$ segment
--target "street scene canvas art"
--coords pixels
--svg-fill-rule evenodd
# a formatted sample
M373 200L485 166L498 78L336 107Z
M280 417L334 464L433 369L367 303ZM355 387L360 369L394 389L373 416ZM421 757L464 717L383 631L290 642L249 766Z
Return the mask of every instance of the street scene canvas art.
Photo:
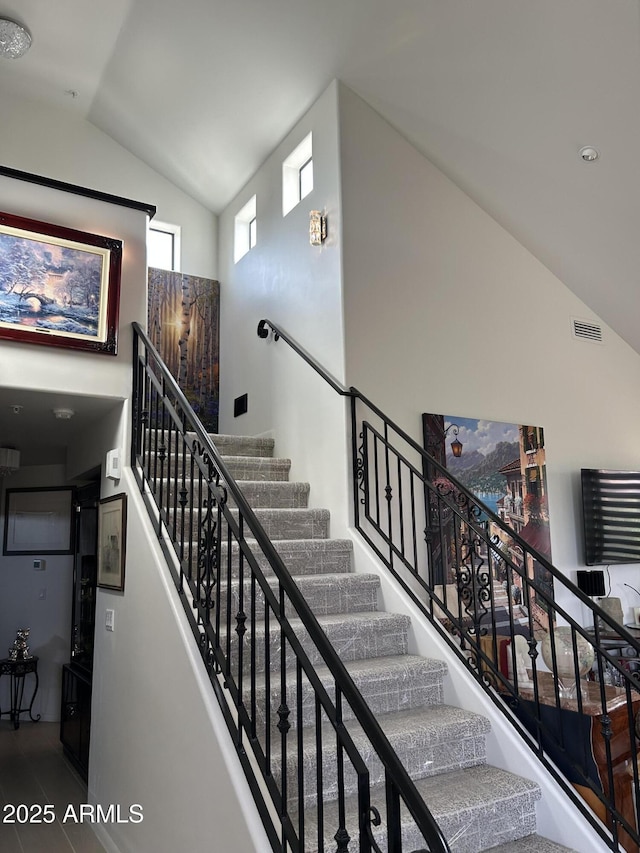
M551 546L547 491L546 463L543 427L447 415L423 414L425 448L464 486L472 493L487 511L480 515L497 547L525 577L532 578L549 594L553 593L552 577L543 564L530 555L525 556L514 538L492 519L492 514L496 516L541 556L551 562ZM525 600L522 580L518 572L507 573L507 561L493 559L487 561L494 575L492 582L494 612L508 608L510 598L513 614L527 624L530 610L537 631L548 628L548 618L543 599L530 588ZM455 583L455 555L446 553L446 547L439 555L441 583Z

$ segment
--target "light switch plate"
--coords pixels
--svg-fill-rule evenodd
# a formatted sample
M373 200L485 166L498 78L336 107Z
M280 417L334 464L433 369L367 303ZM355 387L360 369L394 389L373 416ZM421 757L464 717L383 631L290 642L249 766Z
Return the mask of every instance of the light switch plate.
M106 609L105 614L105 627L107 631L114 631L114 609Z

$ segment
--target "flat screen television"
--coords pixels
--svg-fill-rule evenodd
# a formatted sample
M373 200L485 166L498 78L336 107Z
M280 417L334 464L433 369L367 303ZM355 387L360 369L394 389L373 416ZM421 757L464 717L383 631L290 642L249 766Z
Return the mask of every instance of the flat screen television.
M581 473L585 551L586 565L602 565L640 562L640 472L618 471L595 469L582 469Z

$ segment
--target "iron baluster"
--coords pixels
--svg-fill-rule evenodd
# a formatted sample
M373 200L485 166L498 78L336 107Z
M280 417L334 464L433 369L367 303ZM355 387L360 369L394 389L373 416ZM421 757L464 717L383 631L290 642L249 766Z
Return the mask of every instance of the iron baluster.
M334 836L337 845L336 853L349 853L349 848L350 836L347 830L346 823L345 796L344 765L344 760L343 745L340 736L340 731L343 726L342 707L342 694L337 684L336 687L336 718L337 778L338 808L338 827Z
M317 837L318 853L324 853L324 825L323 770L322 761L316 760L316 802L317 824ZM323 751L322 722L322 708L318 697L316 695L315 700L315 746L316 756L321 756Z
M390 480L390 458L388 440L388 427L385 422L384 429L384 455L385 477L385 498L387 505L387 533L389 545L389 563L393 566L394 551L392 542L393 532L392 509L393 490Z
M305 762L304 749L303 715L302 668L300 661L296 658L296 710L297 744L298 790L298 838L301 849L305 850L305 796L304 773ZM321 762L321 753L316 753L316 763Z
M264 651L265 693L267 705L265 716L265 754L266 766L265 770L267 777L271 776L271 671L270 646L270 613L269 602L265 596L264 607Z
M288 794L288 764L287 759L288 751L287 736L292 724L289 721L290 711L287 701L286 661L287 643L283 625L285 606L284 592L281 587L279 591L280 643L280 704L277 711L278 717L277 727L280 733L281 765L281 771L282 777L281 782L282 810L283 818L286 814ZM283 842L283 853L286 853L286 846Z
M385 784L387 823L388 843L388 853L402 853L402 838L401 821L400 802L398 793L391 779L385 778Z
M244 703L243 685L244 665L244 640L246 632L246 622L247 616L244 609L244 561L242 552L240 552L238 566L238 599L235 630L238 637L238 645L237 690L239 707L243 707ZM227 574L229 581L227 595L230 600L232 596L231 578L232 574L231 567L233 562L229 558L227 562L228 568ZM242 747L242 727L238 726L238 747ZM239 519L240 539L242 539L243 521L241 515Z

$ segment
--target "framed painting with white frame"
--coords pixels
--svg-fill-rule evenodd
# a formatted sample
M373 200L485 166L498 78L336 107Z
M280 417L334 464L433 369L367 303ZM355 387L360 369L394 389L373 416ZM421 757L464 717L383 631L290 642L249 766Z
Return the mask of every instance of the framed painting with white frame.
M122 244L120 240L0 212L0 339L4 339L116 355L117 347Z
M7 489L5 493L5 517L3 551L3 555L39 555L43 554L60 555L71 554L73 549L72 506L74 489L51 487L49 488L25 488Z
M124 591L126 548L127 496L124 492L107 498L101 499L99 503L98 526L98 561L97 586L102 588L120 591Z

